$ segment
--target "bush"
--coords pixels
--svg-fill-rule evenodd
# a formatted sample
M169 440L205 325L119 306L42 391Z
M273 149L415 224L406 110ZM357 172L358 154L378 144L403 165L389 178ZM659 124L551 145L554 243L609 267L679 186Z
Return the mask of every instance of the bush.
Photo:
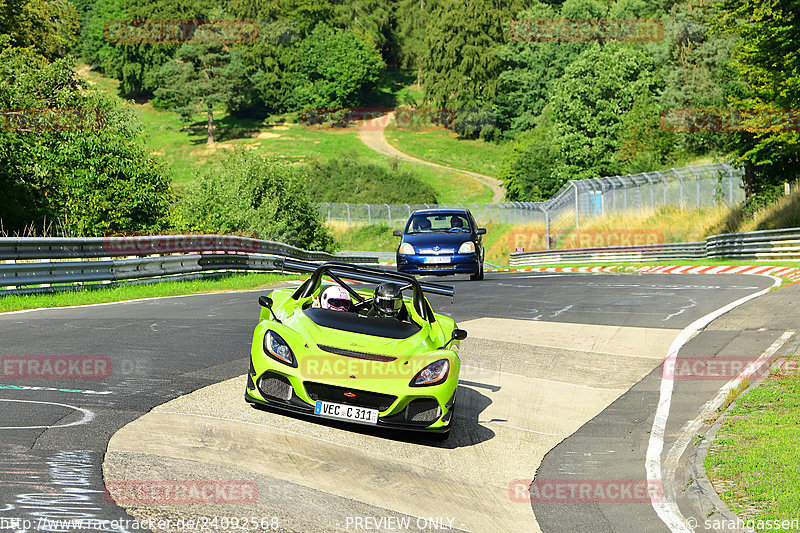
M434 189L430 185L420 182L411 172L401 169L396 161L393 161L390 168L359 160L351 154L337 158L321 161L314 161L308 165L308 189L311 196L317 202L384 203L437 203Z
M184 220L188 230L217 233L234 233L252 235L258 238L272 240L311 250L331 251L333 247L333 239L323 224L320 215L310 201L307 191L308 179L304 168L287 163L273 156L263 157L249 151L232 153L219 168L214 168L199 176L179 205L179 216Z
M165 230L171 202L169 179L164 169L147 154L139 139L139 128L131 111L118 106L110 97L98 92L84 89L84 82L75 76L72 60L64 59L49 63L30 49L8 48L0 52L0 109L19 109L27 123L10 123L11 127L0 127L0 195L5 199L0 206L0 218L6 231L16 233L28 228L40 233L48 223L57 220L66 234L96 236L112 232L133 231L140 232Z

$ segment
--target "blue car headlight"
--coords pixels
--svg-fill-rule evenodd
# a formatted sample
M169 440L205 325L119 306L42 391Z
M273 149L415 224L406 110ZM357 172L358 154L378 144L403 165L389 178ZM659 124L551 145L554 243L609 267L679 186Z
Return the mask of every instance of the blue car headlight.
M441 359L431 363L421 370L411 381L409 385L415 387L438 385L446 380L449 374L450 362L446 359Z
M274 359L293 367L297 367L297 363L292 351L284 339L272 330L268 330L265 335L263 343L264 351Z
M471 253L475 253L476 249L475 244L473 241L467 241L463 243L462 243L458 250L458 253L461 254Z
M412 255L416 252L415 251L412 245L408 243L402 243L399 248L398 253L402 255Z

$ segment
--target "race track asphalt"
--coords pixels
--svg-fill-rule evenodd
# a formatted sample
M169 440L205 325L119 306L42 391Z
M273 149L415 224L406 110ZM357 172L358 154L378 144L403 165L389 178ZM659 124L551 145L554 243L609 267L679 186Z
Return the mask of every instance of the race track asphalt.
M588 524L616 531L667 531L649 504L611 505L599 509L546 503L539 505L514 496L523 480L565 474L602 479L641 479L647 435L658 398L658 363L677 334L694 320L738 299L772 286L772 279L754 276L724 275L542 274L496 273L477 283L458 278L435 279L456 286L456 298L431 297L434 308L455 318L471 335L462 345L462 399L450 442L435 443L250 409L241 399L252 331L258 315L257 292L200 295L66 309L0 314L1 354L4 360L45 356L83 356L110 362L110 375L70 379L18 377L4 365L0 385L0 519L29 519L33 530L46 530L46 519L176 518L203 513L195 506L128 506L123 509L104 497L102 467L108 479L255 479L260 487L258 505L210 511L235 517L245 512L278 519L280 531L353 531L356 518L436 519L464 530L579 531ZM781 333L776 326L738 350L761 351ZM626 454L611 455L625 433L638 436L622 442ZM612 459L575 459L582 453L602 453ZM697 408L694 401L680 408L685 419ZM719 342L736 338L734 324ZM134 531L131 526L92 530ZM433 530L432 521L412 530ZM707 387L697 398L714 393ZM398 530L385 521L383 530Z

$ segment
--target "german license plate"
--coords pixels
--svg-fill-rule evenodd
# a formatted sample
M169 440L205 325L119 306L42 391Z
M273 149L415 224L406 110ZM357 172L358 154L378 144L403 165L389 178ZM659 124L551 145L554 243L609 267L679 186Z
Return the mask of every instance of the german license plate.
M379 411L375 409L364 408L355 406L340 404L318 400L315 404L315 414L321 416L350 420L364 423L377 424Z
M425 257L424 262L428 264L446 264L450 263L451 258L448 256L437 256L433 257Z

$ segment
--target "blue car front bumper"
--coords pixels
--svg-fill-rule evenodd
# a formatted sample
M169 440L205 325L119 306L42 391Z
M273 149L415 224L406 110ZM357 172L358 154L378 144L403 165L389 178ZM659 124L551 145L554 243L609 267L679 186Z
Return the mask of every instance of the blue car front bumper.
M466 254L442 255L427 255L417 254L413 255L397 254L397 269L399 272L417 275L477 274L480 270L480 261L478 253L470 253ZM446 260L449 262L438 262Z

